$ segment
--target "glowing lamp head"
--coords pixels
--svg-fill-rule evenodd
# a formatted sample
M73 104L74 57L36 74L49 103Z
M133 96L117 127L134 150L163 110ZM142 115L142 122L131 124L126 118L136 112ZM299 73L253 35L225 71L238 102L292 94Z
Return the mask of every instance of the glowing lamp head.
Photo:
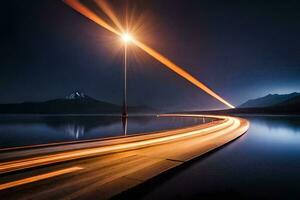
M127 43L131 42L133 39L131 35L127 33L124 33L121 37L124 42Z

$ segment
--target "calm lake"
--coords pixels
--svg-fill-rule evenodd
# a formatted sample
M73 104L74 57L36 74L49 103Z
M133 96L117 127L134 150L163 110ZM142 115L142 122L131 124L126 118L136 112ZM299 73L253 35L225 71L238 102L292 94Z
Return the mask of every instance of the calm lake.
M163 130L167 130L194 125L205 123L212 121L214 119L208 118L202 119L204 118L180 117L158 117L154 116L142 117L129 117L127 122L122 121L121 117L86 115L75 116L69 115L60 116L16 115L0 115L0 148L39 144L51 143L55 142L76 141L82 140L103 138L108 137L123 136L125 123L127 124L127 135L141 133Z
M249 119L251 124L249 130L246 134L235 141L212 153L204 157L196 160L182 167L155 179L127 194L143 199L223 199L227 197L241 199L255 199L259 198L272 199L300 199L300 117L260 116L245 116L243 117Z

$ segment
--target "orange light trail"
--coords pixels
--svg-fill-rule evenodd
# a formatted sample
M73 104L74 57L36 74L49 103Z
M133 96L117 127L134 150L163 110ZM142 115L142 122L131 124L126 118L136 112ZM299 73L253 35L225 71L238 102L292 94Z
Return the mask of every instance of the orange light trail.
M179 66L174 63L164 56L155 50L143 43L137 40L132 38L132 42L141 49L143 50L151 56L167 67L171 70L187 80L210 95L224 104L231 108L236 108L228 102L205 85ZM116 30L102 19L87 8L83 5L77 0L64 0L64 2L77 11L91 20L110 31L122 37L122 33ZM112 21L117 26L122 27L115 14L106 3L102 0L97 3L103 11ZM123 28L119 28L122 30L125 30Z
M69 168L68 168L52 172L27 178L11 182L3 184L0 184L0 190L2 190L18 186L34 182L50 178L73 172L83 169L82 167L71 167Z
M160 115L162 116L185 117L183 116L198 117L206 117L215 118L221 120L216 124L209 124L205 126L202 125L194 127L188 131L184 128L175 130L168 132L163 132L151 135L152 134L139 135L130 139L126 138L120 138L118 143L113 140L109 141L108 139L106 146L86 148L69 151L65 151L51 154L38 156L30 158L26 158L17 160L0 163L0 174L41 166L51 164L83 158L98 155L102 155L142 148L185 139L191 137L201 136L206 141L223 135L232 134L235 129L239 128L241 124L241 120L239 118L223 116L205 115L196 115L176 114L171 115Z

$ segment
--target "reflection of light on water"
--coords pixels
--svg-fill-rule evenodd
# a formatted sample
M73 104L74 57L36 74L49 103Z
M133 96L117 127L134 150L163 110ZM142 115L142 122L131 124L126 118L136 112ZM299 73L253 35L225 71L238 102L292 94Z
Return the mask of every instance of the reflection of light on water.
M65 132L73 138L75 139L79 139L83 137L85 132L85 127L83 125L73 124L67 124L64 128Z
M88 139L94 139L127 135L131 134L146 133L172 129L195 125L203 122L203 118L181 117L176 118L172 117L157 117L149 116L129 117L122 121L121 117L84 116L48 116L42 117L18 116L16 117L6 117L0 118L0 147L6 147L39 144L58 142L70 141ZM205 119L205 123L211 121L211 119Z
M123 132L126 137L127 133L127 129L128 130L127 126L128 124L127 125L128 121L127 117L122 117L122 122Z
M300 145L300 126L296 124L291 124L286 118L282 118L279 120L275 118L273 120L271 117L267 119L253 120L252 119L250 129L252 130L251 133L256 135L254 136L261 139L265 141L280 143L284 142L285 143L299 143Z

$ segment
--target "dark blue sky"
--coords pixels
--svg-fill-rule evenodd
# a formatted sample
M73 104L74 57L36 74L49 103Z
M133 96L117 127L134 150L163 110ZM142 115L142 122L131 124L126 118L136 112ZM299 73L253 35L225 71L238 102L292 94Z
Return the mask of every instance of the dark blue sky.
M127 0L128 8L138 28L137 37L174 61L206 84L231 103L237 105L248 99L271 93L287 93L300 90L300 5L299 1L248 1L154 0L149 1L135 0ZM118 38L74 11L61 1L49 0L34 0L30 1L3 1L1 6L0 91L0 103L46 100L65 96L75 90L79 90L96 98L121 104L122 92L122 54L120 42ZM143 104L170 109L195 109L220 108L222 105L136 48L130 46L129 85L129 104L139 105ZM112 4L121 19L124 15L124 1L114 0Z

